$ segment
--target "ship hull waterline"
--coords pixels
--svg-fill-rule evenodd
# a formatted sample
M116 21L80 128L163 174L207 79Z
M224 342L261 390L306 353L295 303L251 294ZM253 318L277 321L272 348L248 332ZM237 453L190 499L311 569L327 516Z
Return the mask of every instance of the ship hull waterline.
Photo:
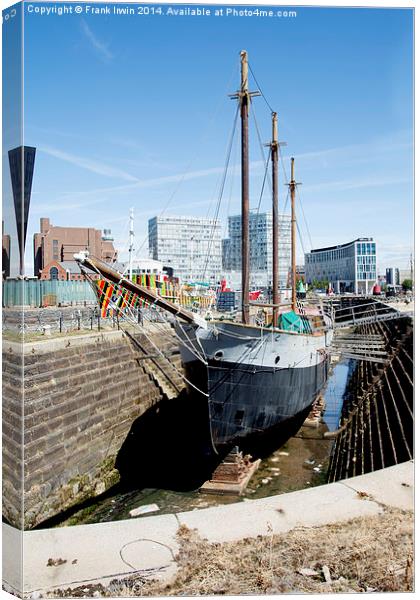
M329 353L325 350L330 341L328 334L319 336L269 332L249 327L243 329L232 323L216 324L206 331L187 325L177 325L178 335L187 343L179 344L186 377L192 384L191 391L197 388L208 394L209 421L213 445L216 451L223 453L236 445L246 451L255 451L259 449L263 452L265 447L279 447L298 431L308 414L313 403L326 384L329 366ZM247 334L238 339L237 331ZM200 359L200 355L205 358L205 362Z

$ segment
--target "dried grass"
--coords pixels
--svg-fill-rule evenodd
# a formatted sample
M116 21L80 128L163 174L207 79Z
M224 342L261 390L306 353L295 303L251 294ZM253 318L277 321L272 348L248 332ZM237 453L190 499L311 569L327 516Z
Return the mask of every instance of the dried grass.
M111 582L109 587L101 590L101 596L173 596L260 594L364 592L368 591L389 592L413 591L413 512L387 508L382 514L372 517L362 517L342 523L320 527L298 528L281 535L274 535L270 524L267 525L267 535L230 543L211 543L200 538L196 531L183 526L178 531L180 550L177 559L179 569L174 581L168 585L139 578ZM300 574L300 569L310 569L317 573L312 575Z
M178 533L181 548L177 558L179 569L175 581L168 585L145 581L133 588L126 587L127 595L157 596L162 595L214 595L351 592L377 591L382 592L413 591L413 512L388 509L378 516L357 518L344 523L314 528L299 528L282 535L273 535L272 528L268 523L266 536L229 543L210 543L200 538L195 531L182 526ZM301 575L298 571L303 568L310 568L317 572L316 576ZM331 575L331 583L326 582L322 569L326 565ZM121 590L118 594L114 586L114 595L123 595Z

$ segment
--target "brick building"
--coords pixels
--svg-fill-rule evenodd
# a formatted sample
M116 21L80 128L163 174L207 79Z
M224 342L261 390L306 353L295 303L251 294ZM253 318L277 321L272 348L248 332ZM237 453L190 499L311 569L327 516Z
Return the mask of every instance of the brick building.
M34 275L42 279L76 280L81 278L80 272L74 260L73 255L82 250L87 250L92 255L106 262L114 262L117 258L117 252L114 247L110 229L102 231L93 228L73 227L63 227L53 226L48 218L40 218L40 233L34 233Z
M2 221L2 275L3 279L4 279L10 276L10 252L11 240L10 235L4 233L4 221Z

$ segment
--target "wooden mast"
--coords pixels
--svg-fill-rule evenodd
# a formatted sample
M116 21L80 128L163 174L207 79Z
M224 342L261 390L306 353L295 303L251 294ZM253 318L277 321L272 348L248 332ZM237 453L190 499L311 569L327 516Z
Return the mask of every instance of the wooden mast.
M272 288L273 318L273 327L277 327L278 319L279 289L279 228L278 205L278 127L277 112L272 112L272 137L271 148L272 170Z
M241 140L242 154L241 159L242 179L241 183L242 191L241 203L242 209L242 323L249 324L249 271L250 267L249 232L249 123L249 113L248 80L248 60L246 51L241 51L241 85L240 100L241 122Z
M296 225L295 202L295 195L296 183L294 177L294 159L292 156L291 161L291 179L289 184L291 203L291 274L292 296L292 311L296 312L297 307L296 294Z
M241 62L241 87L238 93L230 96L239 100L241 119L241 167L242 173L241 186L242 244L241 248L242 252L242 323L249 324L249 282L250 262L249 239L249 131L249 107L252 96L260 95L260 92L249 92L248 85L248 53L244 50L240 52Z

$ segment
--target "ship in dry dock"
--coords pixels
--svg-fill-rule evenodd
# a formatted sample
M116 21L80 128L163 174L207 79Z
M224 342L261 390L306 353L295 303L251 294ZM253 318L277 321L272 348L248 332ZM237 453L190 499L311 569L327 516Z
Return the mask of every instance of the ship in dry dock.
M250 304L249 198L249 114L251 103L259 93L248 91L248 57L246 51L242 51L240 89L231 97L237 100L241 123L241 166L242 261L241 320L229 322L214 318L208 321L131 280L85 252L75 256L83 272L88 268L99 274L112 288L107 303L127 318L127 307L136 307L136 298L160 308L175 316L174 328L179 341L186 381L191 391L201 393L207 398L212 441L216 450L228 449L235 445L244 448L254 446L273 434L279 442L285 441L297 431L326 382L329 368L329 347L333 333L331 325L322 312L307 314L303 305L298 306L296 287L296 232L295 199L296 186L293 157L291 161L289 188L291 207L291 260L292 296L290 306L286 309L280 304L278 254L278 169L279 149L277 113L271 115L272 138L269 144L272 173L273 246L272 302L265 307L270 311L271 322L257 323ZM101 304L104 298L103 288L96 287Z

